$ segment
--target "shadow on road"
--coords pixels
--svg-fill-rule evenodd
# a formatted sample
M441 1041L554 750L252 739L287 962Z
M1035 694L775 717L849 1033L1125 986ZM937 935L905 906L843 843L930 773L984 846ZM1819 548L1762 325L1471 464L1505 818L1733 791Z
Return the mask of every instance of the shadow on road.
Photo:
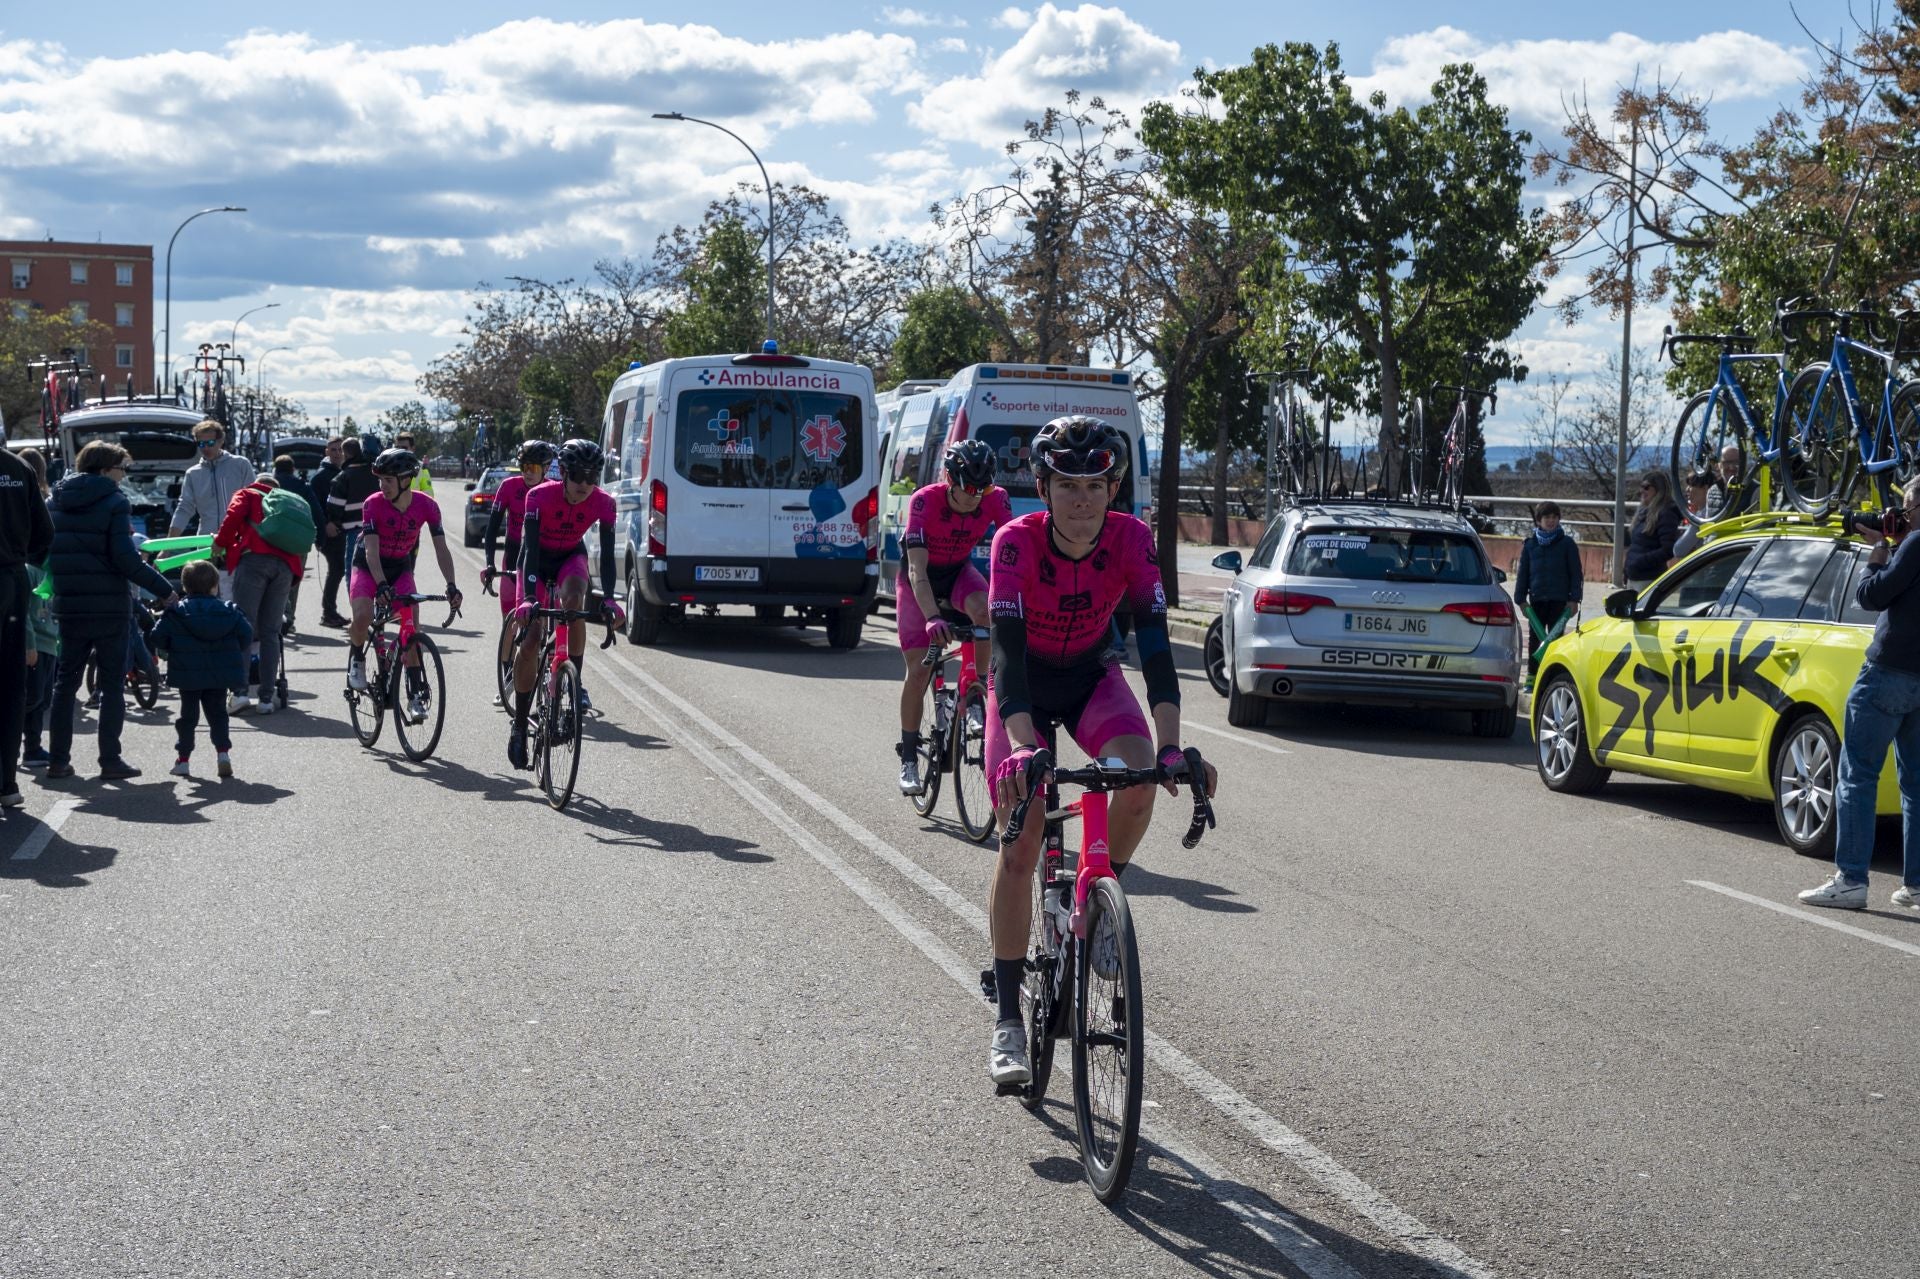
M118 785L89 794L78 802L76 811L130 823L171 825L208 822L205 810L219 804L260 805L291 797L295 792L273 785L236 778L220 779L216 776L201 775L190 779L188 790L177 787L173 778L166 776L134 785ZM214 765L210 757L202 762L202 767L211 771Z
M610 808L595 798L576 794L561 816L612 834L604 835L589 831L587 836L604 845L641 847L676 853L706 853L725 861L743 864L760 864L775 861L772 855L755 850L757 845L684 823L655 821L634 812Z
M1235 891L1224 886L1194 879L1159 874L1143 865L1135 864L1128 871L1123 885L1128 897L1151 896L1169 897L1194 909L1220 913L1257 913L1257 907L1238 899Z
M52 833L38 855L29 860L12 860L12 854L47 830L46 824L38 818L24 818L16 812L0 824L0 835L8 852L0 856L0 881L31 881L42 887L59 889L88 887L92 883L88 877L111 867L117 858L119 849L76 844Z

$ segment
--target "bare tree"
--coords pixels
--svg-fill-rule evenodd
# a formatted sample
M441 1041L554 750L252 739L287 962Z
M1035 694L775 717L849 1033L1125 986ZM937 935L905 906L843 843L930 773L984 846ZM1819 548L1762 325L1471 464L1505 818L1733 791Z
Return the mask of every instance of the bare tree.
M1612 498L1619 455L1618 438L1620 369L1617 355L1610 355L1605 369L1590 386L1573 410L1561 416L1561 473L1595 497ZM1629 369L1630 405L1626 438L1628 467L1650 463L1649 455L1667 438L1678 409L1662 391L1660 375L1649 360L1635 357Z

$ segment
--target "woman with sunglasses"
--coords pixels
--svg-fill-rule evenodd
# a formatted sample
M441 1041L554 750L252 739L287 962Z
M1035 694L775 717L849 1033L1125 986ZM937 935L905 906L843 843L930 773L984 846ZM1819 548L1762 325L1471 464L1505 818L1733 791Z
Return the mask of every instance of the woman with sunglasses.
M1628 530L1628 543L1625 549L1625 575L1628 585L1640 591L1658 578L1673 559L1684 519L1673 498L1671 482L1664 470L1650 470L1644 476L1640 489L1638 510Z
M1028 764L1039 745L1053 745L1055 727L1065 726L1081 749L1094 760L1116 757L1135 770L1182 764L1178 677L1169 642L1165 596L1151 534L1140 519L1109 509L1127 470L1128 441L1117 429L1089 416L1055 418L1036 435L1031 448L1032 470L1045 510L1018 518L1000 530L993 541L989 597L993 638L985 762L1004 830L1012 805L1045 777L1028 777ZM988 898L998 1017L990 1048L989 1073L996 1086L1026 1083L1031 1071L1020 1006L1033 884L1045 823L1030 820L1014 845L1000 849ZM1151 786L1114 792L1109 804L1109 853L1117 875L1124 873L1149 824L1154 798ZM1152 722L1152 730L1120 666L1105 661L1111 618L1124 601L1132 611ZM1207 791L1212 794L1217 775L1207 766Z
M987 626L987 583L971 563L972 550L993 529L1006 526L1014 518L1008 493L993 483L996 461L992 448L980 439L966 439L949 446L944 455L945 479L921 488L911 496L901 544L909 589L899 592L896 607L898 634L906 669L900 703L899 788L904 795L917 795L923 790L916 756L922 740L919 730L932 671L922 663L930 645L950 643L954 628L945 615L950 611L964 613L975 627Z

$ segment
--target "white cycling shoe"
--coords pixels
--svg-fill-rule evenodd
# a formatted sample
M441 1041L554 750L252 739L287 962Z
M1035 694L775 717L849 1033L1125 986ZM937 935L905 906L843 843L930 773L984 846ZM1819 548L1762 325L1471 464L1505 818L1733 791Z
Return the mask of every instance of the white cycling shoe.
M995 1085L1021 1085L1031 1082L1032 1075L1024 1027L1018 1019L997 1022L991 1041L989 1061L989 1076Z

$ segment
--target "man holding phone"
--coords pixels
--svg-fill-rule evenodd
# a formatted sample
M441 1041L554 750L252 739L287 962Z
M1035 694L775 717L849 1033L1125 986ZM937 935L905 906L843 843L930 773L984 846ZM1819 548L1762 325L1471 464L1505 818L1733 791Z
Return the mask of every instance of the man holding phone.
M1846 704L1836 801L1835 873L1827 883L1797 895L1807 905L1859 910L1867 905L1869 868L1874 846L1877 787L1890 744L1895 754L1902 797L1904 884L1891 895L1892 905L1920 909L1920 538L1909 536L1913 515L1920 510L1920 482L1908 487L1902 507L1852 521L1855 532L1873 548L1855 594L1859 607L1879 614L1873 639Z

